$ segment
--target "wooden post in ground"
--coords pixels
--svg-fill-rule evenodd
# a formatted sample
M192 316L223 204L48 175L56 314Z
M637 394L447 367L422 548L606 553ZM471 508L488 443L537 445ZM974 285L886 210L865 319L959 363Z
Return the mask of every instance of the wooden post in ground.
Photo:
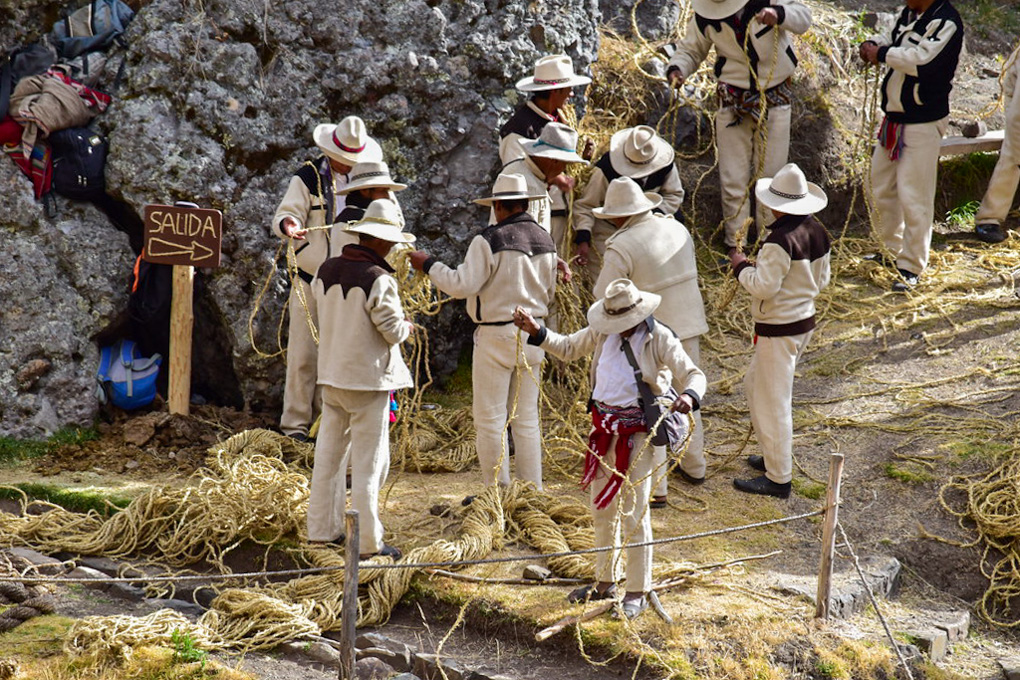
M356 635L357 605L359 549L359 513L354 510L347 510L346 518L345 565L341 614L341 626L339 680L354 680L354 673L356 657Z
M193 287L194 267L187 265L174 265L170 325L169 392L168 398L170 414L188 415L190 407L192 336L194 322L193 305Z
M815 617L825 620L829 618L836 529L838 520L838 508L840 500L840 489L844 458L843 454L833 453L830 458L830 465L825 508L820 565L816 601Z

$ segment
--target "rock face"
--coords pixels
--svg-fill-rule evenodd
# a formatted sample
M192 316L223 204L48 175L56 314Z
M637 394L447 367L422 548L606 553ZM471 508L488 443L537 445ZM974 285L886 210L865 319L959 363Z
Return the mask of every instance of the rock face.
M560 0L554 4L521 0L344 0L342 13L327 11L315 0L295 0L263 6L237 0L156 0L141 6L128 31L127 67L113 106L99 121L111 141L106 177L110 192L140 212L144 204L187 200L223 210L225 229L221 267L204 273L197 306L197 352L205 352L196 381L205 373L214 399L268 409L280 404L283 382L283 358L265 358L252 348L248 315L261 296L253 340L260 350L275 352L277 327L290 288L284 268L273 260L280 243L267 228L292 172L317 153L310 137L316 124L359 114L382 145L394 176L412 186L400 198L409 226L424 247L448 262L456 263L485 217L469 200L486 192L498 168L496 128L519 102L512 86L541 54L566 51L582 72L595 57L600 10L597 0ZM59 218L47 219L12 162L0 162L1 298L4 302L0 318L0 435L39 436L67 423L89 423L97 411L92 389L98 352L91 338L125 307L132 256L127 240L92 206L63 202ZM0 0L0 12L14 19L0 30L5 45L24 44L44 33L65 3ZM432 348L437 369L452 367L469 332L457 304L432 320ZM48 370L30 382L15 376L36 359L51 364Z
M636 23L639 35L645 39L651 41L664 39L671 35L680 17L681 3L676 0L601 0L600 6L605 24L622 36L635 35L634 24Z

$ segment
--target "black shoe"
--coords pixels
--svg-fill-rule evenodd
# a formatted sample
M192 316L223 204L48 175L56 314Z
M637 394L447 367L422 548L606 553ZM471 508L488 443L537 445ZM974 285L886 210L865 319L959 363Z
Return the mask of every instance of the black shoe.
M987 243L1000 243L1006 239L1006 235L1002 230L1000 225L995 223L975 224L974 233L976 238L981 241Z
M462 500L461 505L466 507L472 504L475 500L477 496L475 495L468 495Z
M703 484L705 481L705 477L700 477L700 478L692 476L681 468L677 466L676 471L683 480L689 484L697 486Z
M321 545L327 547L343 547L345 543L346 539L346 533L341 533L338 537L332 540L324 541L310 541L308 542L314 545Z
M759 455L749 455L747 460L748 465L754 469L764 472L766 471L766 468L763 456Z
M743 492L761 495L767 495L785 499L789 497L793 485L789 482L782 484L776 483L763 475L752 479L734 479L733 484L736 489Z
M612 583L605 591L601 592L597 591L597 584L593 584L582 586L571 591L567 596L567 600L572 603L612 599L616 598L616 584Z
M667 496L656 497L652 496L649 502L649 507L652 509L662 509L668 506Z
M917 285L919 279L918 275L903 269L897 269L898 272L901 277L901 280L894 282L891 287L891 290L895 292L904 292L913 288Z
M891 269L896 268L896 263L895 259L891 259L884 254L880 252L867 255L862 258L864 261L873 262L883 267L889 268Z
M379 556L386 557L390 557L395 561L399 561L403 555L401 551L396 547L384 544L381 550L375 553L359 556L359 560L367 560Z
M286 436L296 441L304 443L311 443L313 440L306 434L298 432L286 434Z

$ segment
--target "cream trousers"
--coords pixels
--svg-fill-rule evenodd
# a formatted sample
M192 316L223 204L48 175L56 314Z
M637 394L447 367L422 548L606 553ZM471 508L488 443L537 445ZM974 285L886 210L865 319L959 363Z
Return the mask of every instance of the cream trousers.
M762 177L771 177L787 163L789 148L791 112L790 106L769 107L764 130L768 138L763 140L761 134L761 125L755 123L750 115L745 114L739 124L730 126L738 119L733 107L721 109L716 116L716 134L722 205L726 246L744 245L737 242L738 233L749 215L753 190L752 181ZM771 212L763 206L758 206L756 220L759 228L765 228L774 221ZM760 176L758 166L763 162Z
M653 538L648 502L652 484L652 447L644 447L645 433L633 434L632 460L627 473L627 479L611 502L602 510L594 508L594 498L604 487L611 474L615 474L615 449L617 437L613 437L601 466L590 486L592 513L596 547L607 547L630 543L648 542ZM626 591L631 592L647 592L651 589L653 553L652 546L626 548ZM619 580L621 550L595 553L595 578L601 582L615 582Z
M814 331L798 335L779 337L758 337L752 359L746 373L744 383L753 427L765 464L767 477L774 482L782 484L792 481L792 392L796 365Z
M475 331L472 369L473 411L476 433L476 446L484 484L489 487L494 484L509 485L511 480L506 435L508 421L512 426L517 478L534 483L538 489L542 490L542 467L541 436L538 410L539 384L544 350L526 343L526 337L511 323L494 326L478 326Z
M362 554L378 552L383 546L383 529L378 510L379 491L387 476L390 462L389 439L389 391L357 391L324 386L322 420L316 444L308 512L308 539L312 541L333 541L344 531L345 523L347 451L349 446L352 471L351 505L359 514L360 537L359 550Z
M317 385L317 347L309 327L309 315L313 323L317 323L314 299L309 285L299 278L294 278L289 301L289 336L286 354L286 377L280 427L284 434L308 434L309 428L319 414L321 407L321 389Z
M904 147L897 161L890 160L886 149L877 143L872 156L871 185L877 232L890 254L896 258L898 268L920 275L928 264L934 213L934 207L940 143L947 126L947 118L936 122L903 125Z
M1006 108L1005 136L998 159L987 189L975 218L975 223L1003 223L1012 205L1020 179L1020 88L1017 89Z
M682 470L691 476L697 478L703 478L706 473L706 460L704 452L704 434L700 409L693 413L694 427L687 450L682 457L679 465ZM653 469L653 496L666 496L668 492L668 462L666 446L659 446L654 448ZM700 367L700 336L695 336L681 341L684 349L694 364Z

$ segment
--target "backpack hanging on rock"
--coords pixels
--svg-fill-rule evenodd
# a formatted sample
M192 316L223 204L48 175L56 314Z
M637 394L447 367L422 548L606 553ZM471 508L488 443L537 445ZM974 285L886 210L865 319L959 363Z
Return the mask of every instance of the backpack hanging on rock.
M162 358L159 354L144 358L134 341L123 339L111 346L103 347L100 353L100 365L97 374L98 383L97 396L102 404L110 403L125 410L137 409L151 404L156 394L156 384L160 369Z
M49 39L63 59L71 59L87 52L105 49L115 42L123 43L121 36L134 16L133 10L121 0L92 0L89 4L77 10L67 17L55 23L49 35Z
M109 145L101 135L88 127L76 127L57 131L50 134L48 138L52 149L52 188L57 194L73 200L94 201L105 195L105 164Z

